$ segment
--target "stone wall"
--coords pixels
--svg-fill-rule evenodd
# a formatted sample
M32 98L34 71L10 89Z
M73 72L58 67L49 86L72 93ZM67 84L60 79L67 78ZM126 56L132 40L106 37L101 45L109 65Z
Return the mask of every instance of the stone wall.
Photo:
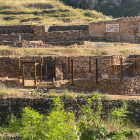
M108 74L109 78L119 78L120 76L120 56L91 56L91 73L89 70L90 66L89 61L89 56L71 56L68 63L68 57L66 56L59 56L55 57L49 56L44 56L43 59L43 73L42 75L50 77L50 78L55 77L56 74L57 76L57 71L61 71L63 76L63 79L71 79L71 59L73 59L73 63L74 79L81 78L95 78L96 76L96 57L98 61L98 77L101 78L102 76L102 74ZM7 57L0 57L0 77L7 77L5 76L13 77L17 77L17 58ZM133 63L131 67L127 67L129 66L127 64L122 66L123 72L123 77L131 77L138 76L139 74L139 63L137 60L137 70L134 71L135 66ZM24 60L26 59L33 60L31 61L36 61L38 64L36 67L37 69L37 76L38 78L40 74L39 66L39 63L41 59L41 56L23 56L20 58ZM123 56L124 65L126 63L125 60L128 56ZM55 74L55 65L56 65L58 70L57 70ZM20 76L21 74L21 67L20 69ZM138 55L138 59L139 61L139 57ZM113 63L112 61L113 59Z
M3 84L7 87L9 88L10 86L10 88L13 87L22 87L23 86L22 83L18 82L18 80L17 79L13 80L6 79L8 80L2 79L4 80L0 80L0 85Z
M47 98L34 99L24 98L8 98L6 99L0 99L0 123L4 123L5 120L7 116L13 114L18 117L19 117L21 112L24 107L30 107L35 110L42 114L47 115L52 111L52 107L53 99ZM81 114L81 107L87 103L87 98L76 98L76 100L74 100L70 98L71 99L62 99L62 100L64 103L64 109L66 109L68 111L73 112L75 113L77 117ZM139 100L137 101L129 100L125 102L128 104L128 112L129 110L128 117L134 122L135 122L139 121L140 115L140 102ZM102 118L106 118L112 110L112 109L116 107L119 108L122 106L123 102L122 100L102 100L102 112L101 116ZM96 100L93 108L94 110L96 107Z
M119 78L101 78L98 80L98 84L96 84L96 79L74 79L74 84L76 85L72 86L71 85L71 81L67 82L65 86L66 88L75 90L86 91L100 90L106 92L110 93L125 94L137 94L138 90L139 92L140 86L140 78L138 77L134 77L130 78L123 78L123 79L122 83L121 83Z
M0 26L0 45L14 45L14 43L20 41L24 40L33 41L38 41L40 40L48 44L56 45L60 45L64 46L68 45L72 45L76 43L79 45L84 45L84 42L81 40L88 40L88 25L82 25L64 26L54 26L36 25L18 25L16 26Z
M57 31L53 32L46 32L46 36L45 34L46 39L76 39L84 37L86 37L84 38L88 37L88 30L72 30L70 31L59 31L55 32Z
M42 25L43 26L39 25L41 26L37 25L38 26L34 25L33 27L34 35L43 36L45 35L45 27Z
M16 78L17 76L17 58L13 57L0 57L0 77L5 77L7 76L11 78ZM54 71L55 73L54 66L55 68L54 61L56 59L51 56L45 56L47 57L43 57L43 66L42 75L43 75L47 76L46 75L51 78L55 76ZM39 65L40 59L41 61L41 56L23 56L19 58L22 59L21 62L25 60L25 61L29 60L33 61L37 61L35 62L39 64L36 67L37 76L39 79L40 74ZM20 76L22 76L22 66L21 68L22 63L20 63ZM33 70L31 73L31 76L33 76ZM28 66L30 66L29 64Z
M124 18L110 21L101 22L97 23L93 23L89 24L89 36L96 37L102 37L110 41L121 42L131 42L140 43L140 38L139 40L140 35L140 31L139 33L140 27L139 29L140 25L140 18L125 18L123 19ZM106 32L106 24L119 24L119 32Z
M12 26L0 26L0 34L4 34L17 33L31 33L31 25L14 25Z
M48 31L48 32L57 31L62 31L75 30L88 30L88 25L72 25L70 26L50 26L48 29L47 27ZM46 31L47 33L47 30Z
M95 78L96 76L96 57L98 60L98 77L101 78L101 75L106 73L110 76L108 77L116 77L112 70L112 65L114 62L111 64L112 58L113 57L113 61L115 61L117 63L115 64L120 63L120 57L115 56L91 56L91 72L89 72L89 56L72 56L69 58L74 60L73 61L73 63L74 79L81 78ZM69 72L68 67L68 57L62 56L64 57L57 57L56 61L56 65L60 65L62 66L62 70L64 78L64 79L68 79L71 78L71 69ZM118 65L117 67L118 71L117 78L120 74L119 72L120 70L120 66ZM123 76L126 76L127 74L128 69L127 68L124 72ZM70 69L71 67L71 60L70 61Z

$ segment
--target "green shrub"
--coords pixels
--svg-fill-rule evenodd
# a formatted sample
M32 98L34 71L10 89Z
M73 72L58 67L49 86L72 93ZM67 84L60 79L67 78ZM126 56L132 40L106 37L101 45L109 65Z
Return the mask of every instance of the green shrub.
M77 129L75 126L74 122L75 118L73 113L66 113L63 108L63 105L59 98L57 98L54 102L54 107L50 115L46 117L33 110L32 109L27 107L23 109L22 117L20 121L18 120L11 120L11 128L12 132L15 132L19 130L20 133L24 140L25 139L42 140L46 139L49 140L53 140L57 139L62 140L72 140L72 139L76 140L77 138L77 137L76 133L73 132L78 130Z
M80 119L78 123L80 138L80 140L93 140L102 139L106 139L106 135L109 133L105 125L101 124L100 116L102 107L102 104L101 99L98 93L95 93L93 97L92 98L91 100L89 97L88 101L88 105L84 105L82 108L82 112L83 114ZM92 100L96 100L98 102L95 110L94 112L92 108L91 110L92 104Z

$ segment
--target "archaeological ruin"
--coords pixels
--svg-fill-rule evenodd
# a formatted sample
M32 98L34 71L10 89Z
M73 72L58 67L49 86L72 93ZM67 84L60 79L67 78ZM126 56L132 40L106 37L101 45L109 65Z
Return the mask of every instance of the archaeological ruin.
M44 83L42 82L47 82L47 79L55 79L56 87L60 88L60 87L77 90L85 91L100 90L111 93L128 94L135 93L139 93L140 75L140 55L131 55L127 56L117 55L108 56L110 55L98 56L47 56L19 56L18 58L14 57L9 57L8 52L5 56L0 58L0 77L16 78L16 80L3 79L0 81L8 87L21 86L26 86L26 80L34 79L34 85L39 85ZM6 26L0 26L0 45L10 45L11 47L28 48L42 48L53 47L53 45L63 46L67 45L71 45L76 43L82 45L88 40L93 41L107 41L128 42L139 43L139 18L124 18L116 20L96 23L92 23L88 25L57 26L35 25L28 25Z

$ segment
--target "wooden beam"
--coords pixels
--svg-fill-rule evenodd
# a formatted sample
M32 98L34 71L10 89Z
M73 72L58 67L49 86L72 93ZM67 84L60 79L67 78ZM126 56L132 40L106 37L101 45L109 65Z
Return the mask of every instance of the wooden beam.
M22 79L23 87L25 85L24 80L24 65L22 63Z
M40 66L40 81L42 84L42 64L41 60L39 64Z
M134 57L136 58L135 61L135 68L137 72L137 55Z
M70 73L70 57L68 57L68 73Z
M122 58L120 58L120 82L122 83L123 78L122 77Z
M17 61L17 76L19 83L20 81L20 58L18 58Z
M96 57L96 84L98 84L98 61Z
M36 86L36 61L34 64L34 83Z
M89 73L91 73L91 55L89 58Z
M72 78L71 76L72 80L72 85L74 85L73 76L73 59L71 59L71 72Z
M43 58L41 58L40 65L40 81L42 84L42 68L43 62Z
M33 33L32 30L33 32L32 21L31 23L31 34Z
M140 56L139 58L139 78L140 76Z
M112 74L114 74L114 69L113 60L113 56L111 56L111 60L112 70Z
M36 61L22 61L22 63L36 63Z
M41 58L41 63L43 66L43 58Z

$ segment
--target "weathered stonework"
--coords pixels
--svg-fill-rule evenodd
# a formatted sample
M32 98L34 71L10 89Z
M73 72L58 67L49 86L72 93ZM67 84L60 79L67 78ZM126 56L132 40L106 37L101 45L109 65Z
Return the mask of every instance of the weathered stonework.
M10 86L10 88L13 87L22 87L23 86L22 83L18 82L17 78L16 80L10 80L6 79L8 80L2 79L4 80L0 80L0 85L3 84L7 87L9 88Z
M130 78L124 78L121 84L120 79L116 78L101 78L98 80L98 84L96 84L96 79L74 79L74 84L76 85L72 86L71 85L71 80L69 81L65 84L65 88L81 91L88 91L99 90L110 93L123 94L121 95L126 94L137 94L138 91L140 87L140 78L138 77L134 77Z
M47 98L34 99L24 98L25 99L19 98L8 98L6 99L0 99L0 123L4 123L7 116L13 114L18 117L19 117L21 112L24 107L30 107L35 110L42 114L47 115L49 115L52 110L52 107L53 99ZM71 99L62 99L62 102L64 102L64 109L68 110L66 111L74 112L77 117L81 114L81 107L87 103L87 98L76 98L76 100L74 100L70 98ZM106 118L109 115L113 108L119 108L122 106L123 102L122 100L102 100L102 112L101 116L102 118ZM128 105L128 112L129 110L128 117L134 122L135 122L139 121L140 115L140 101L130 100L126 101L126 102ZM95 105L94 103L93 109L97 108L96 107L96 101L94 101Z
M140 25L140 18L123 18L119 19L110 21L101 22L97 23L93 23L89 24L89 36L94 37L101 37L106 39L107 40L115 42L129 42L140 43L140 31L139 33L140 27L139 29ZM119 32L106 32L106 24L119 24Z

